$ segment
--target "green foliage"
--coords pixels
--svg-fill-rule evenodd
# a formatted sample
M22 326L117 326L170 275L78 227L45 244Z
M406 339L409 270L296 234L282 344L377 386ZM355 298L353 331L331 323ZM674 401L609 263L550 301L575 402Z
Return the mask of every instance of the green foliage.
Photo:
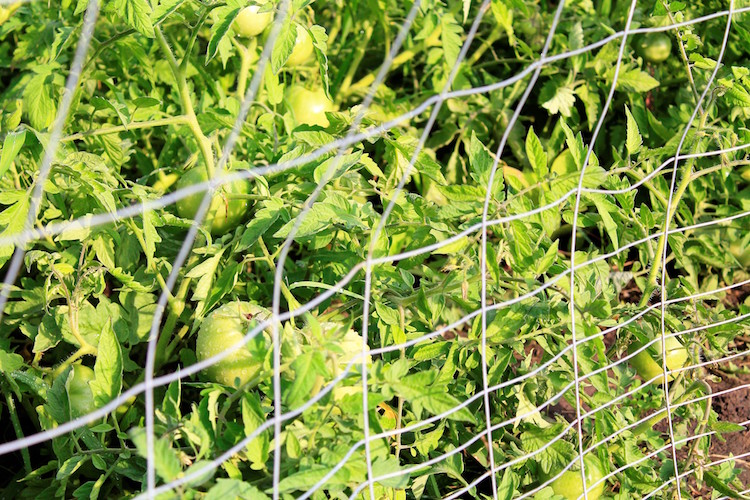
M550 41L548 56L517 120L513 117L530 79L509 80L537 62L553 25L556 5L536 0L491 0L465 58L460 56L481 2L425 0L369 109L360 106L411 7L407 1L294 0L282 19L275 2L256 2L279 23L278 37L261 76L255 74L273 23L255 37L239 37L233 25L246 1L116 0L103 4L34 219L34 228L51 230L25 243L21 273L9 289L0 327L0 366L7 440L57 428L76 414L70 392L71 365L93 369L90 408L102 408L145 381L147 365L170 381L154 387L153 448L149 452L144 391L103 417L82 419L79 428L18 453L17 467L1 484L9 497L129 498L146 490L149 457L159 486L190 476L172 495L187 498L271 498L276 457L280 458L278 491L285 500L317 487L311 498L369 498L371 480L376 499L439 498L465 488L467 498L492 498L491 481L480 481L495 461L498 498L538 489L537 498L560 498L544 481L573 463L565 478L576 479L579 447L574 408L581 408L582 448L592 447L604 473L641 460L603 483L604 495L647 494L672 476L669 434L655 424L666 417L664 386L644 383L626 357L630 346L655 345L663 330L659 298L663 282L668 300L663 319L667 333L680 332L691 365L739 353L750 303L739 290L715 291L749 279L750 181L746 148L750 140L750 15L736 14L716 79L692 122L693 109L717 64L726 26L725 16L675 29L670 25L726 9L724 2L658 2L636 7L631 28L665 28L672 54L659 62L641 55L638 37L619 38L589 46L625 29L629 2L567 2ZM29 212L81 32L88 1L24 2L0 8L0 269L5 277ZM691 439L677 455L681 473L705 462L712 442L743 427L722 420L709 405L706 368L688 368L674 375L669 389L675 441ZM184 263L174 267L204 192L186 194L226 171L247 178L216 190ZM212 369L186 375L180 371L229 347L250 330L255 337L241 341L239 371L219 376ZM726 464L697 472L694 481L728 495L742 489L737 470ZM196 352L199 333L216 325L216 312L236 303L246 304L242 317ZM312 309L280 322L266 311L286 313L325 295ZM432 106L389 127L377 128L430 100ZM126 209L130 215L94 226L92 217ZM329 145L353 132L368 137L333 150ZM295 45L304 31L310 54L294 59ZM722 361L710 373L739 372L741 367ZM593 136L613 85L615 90L595 142ZM236 141L227 158L221 157L238 119ZM209 463L234 447L235 452L216 469ZM288 415L274 436L275 411ZM287 257L280 261L286 239L292 239ZM155 358L148 358L149 338L155 343ZM259 90L242 106L255 81ZM443 90L462 92L442 101ZM420 140L433 112L434 125Z

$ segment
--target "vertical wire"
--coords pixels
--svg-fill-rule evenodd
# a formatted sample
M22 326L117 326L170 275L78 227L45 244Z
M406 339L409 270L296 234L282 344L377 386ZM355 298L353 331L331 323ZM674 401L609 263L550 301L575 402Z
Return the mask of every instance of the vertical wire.
M482 366L483 400L485 412L485 421L487 436L487 445L489 449L492 477L493 493L496 499L497 493L497 480L495 470L491 413L487 360L487 340L486 336L487 326L487 235L489 205L492 193L495 177L503 151L509 136L544 66L539 64L529 82L503 134L495 155L487 184L487 189L482 212L481 231L480 267L481 285L481 350ZM565 4L565 0L561 0L558 5L547 37L540 55L540 61L545 59L550 47Z
M27 216L24 225L23 232L28 232L34 225L44 192L44 185L50 173L61 138L62 132L81 74L86 55L89 49L100 7L98 0L89 0L84 18L80 37L73 60L50 136L34 187ZM2 320L4 309L10 294L10 290L20 271L25 253L25 245L18 244L15 250L0 291L0 320Z
M729 12L723 40L714 70L710 76L693 112L673 158L673 168L670 186L670 191L666 209L664 229L662 236L664 240L661 258L661 285L660 330L662 349L662 356L663 386L665 397L665 403L671 447L671 453L674 466L674 474L678 499L682 499L679 470L675 441L674 428L670 398L666 349L666 322L665 324L667 293L666 283L668 276L666 270L666 263L668 243L669 226L672 215L672 206L678 171L678 157L686 139L689 131L700 109L701 104L709 91L721 65L727 44L731 26L734 7L734 0L730 0ZM684 173L689 176L689 171Z
M145 412L147 455L147 498L153 498L155 486L155 472L153 468L154 456L154 419L153 382L156 347L159 334L159 326L170 294L177 280L179 273L191 250L198 233L198 229L208 211L217 179L213 178L208 185L192 224L178 252L167 280L167 286L160 295L152 322L147 353L147 359L144 383L145 387ZM227 140L227 145L223 150L216 172L221 172L221 168L226 164L234 146L251 103L259 88L263 72L281 28L290 0L282 0L278 12L245 96L233 128ZM271 318L275 325L275 318ZM243 344L233 347L238 348Z
M576 196L573 213L571 245L571 253L569 313L571 317L572 352L575 386L576 429L577 429L580 470L583 489L583 499L588 500L588 494L583 442L583 431L581 417L580 376L578 365L578 349L576 329L575 286L575 272L576 266L575 262L577 227L585 171L592 153L595 142L602 127L615 92L627 40L636 6L637 0L632 0L620 46L612 83L608 96L589 143L582 167L576 191Z

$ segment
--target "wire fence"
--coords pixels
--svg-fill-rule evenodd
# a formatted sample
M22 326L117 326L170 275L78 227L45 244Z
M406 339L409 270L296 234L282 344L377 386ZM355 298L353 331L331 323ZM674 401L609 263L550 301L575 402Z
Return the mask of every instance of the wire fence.
M94 418L106 417L133 396L145 398L146 474L142 496L149 498L176 491L230 460L265 433L272 432L272 498L288 498L278 486L283 480L282 445L285 428L325 398L352 374L361 377L362 438L356 440L298 499L315 498L362 450L367 480L351 486L349 498L377 498L376 485L437 466L481 443L487 444L487 471L444 496L459 499L488 479L491 484L489 496L501 499L503 472L536 458L573 434L578 456L555 475L514 494L513 498L531 498L570 470L579 470L586 500L596 488L660 454L667 454L674 467L660 486L642 497L657 497L667 491L682 499L686 490L680 486L697 470L740 459L750 454L697 464L690 470L680 470L679 448L717 433L709 430L678 439L674 417L676 410L711 400L725 393L750 389L750 384L738 385L721 392L676 401L669 382L674 376L692 376L702 369L746 357L747 351L726 352L724 356L672 369L667 366L668 340L727 325L747 325L749 314L737 314L724 320L677 329L667 323L667 308L715 299L719 294L750 285L750 279L669 298L668 244L661 245L656 298L626 318L612 319L594 333L574 319L566 326L572 335L569 344L549 359L512 378L493 383L488 358L488 329L492 313L523 304L547 291L560 288L570 290L568 305L570 318L577 318L578 273L647 243L703 228L717 228L750 215L747 211L681 226L672 223L677 208L673 204L681 164L692 159L744 155L750 143L702 152L683 152L683 147L708 97L718 89L716 80L736 16L750 10L729 1L728 8L697 18L658 27L633 27L632 20L639 3L632 1L622 30L584 46L560 53L549 53L567 2L558 3L542 49L535 62L508 78L480 87L453 89L462 62L472 54L474 38L492 3L485 0L478 8L453 67L441 91L403 115L363 129L361 123L423 7L421 0L412 3L346 134L309 153L290 160L233 172L138 204L46 226L37 225L44 188L59 149L68 115L90 48L101 5L95 0L87 3L75 52L30 199L30 208L22 232L0 238L0 246L13 245L15 250L5 269L0 305L0 317L4 313L23 268L27 248L40 240L73 231L103 226L165 208L196 193L206 193L173 261L153 314L143 379L94 412L55 427L0 444L0 454L8 454L60 437L86 425ZM333 152L335 156L299 211L284 241L275 250L275 273L269 319L258 323L241 342L210 358L167 373L155 371L157 346L168 305L192 252L215 190L239 179L259 179L295 169ZM724 37L717 61L683 129L674 155L632 185L614 190L585 186L595 144L614 100L626 48L634 35L669 31L712 21L725 23ZM439 242L385 256L378 254L377 244L445 103L508 88L522 81L526 87L499 139L487 183L480 221ZM590 137L576 185L561 196L532 209L492 219L491 194L509 138L544 68L596 50L610 43L617 43L618 55L610 89ZM290 281L287 269L296 236L324 189L334 178L349 148L407 123L425 113L429 113L407 165L369 238L367 256L337 281L300 306L285 311L281 285ZM200 468L160 485L156 477L156 390L199 373L232 354L265 331L270 332L273 349L273 412L253 430ZM572 228L580 227L581 201L588 194L615 196L636 192L663 173L671 175L667 211L660 231L583 261L576 261L577 232L572 230L569 266L528 292L500 301L490 294L488 252L491 229L561 208L566 203L572 203ZM379 267L444 249L466 237L479 237L480 307L429 333L377 348L372 342L373 301L377 295L373 275ZM473 395L446 410L404 426L384 430L372 423L369 384L373 358L404 350L444 336L479 321L481 381ZM361 297L361 352L349 360L341 372L296 408L284 409L282 403L283 323L315 310L363 276L364 291ZM663 446L613 470L590 485L583 458L604 448L654 417L653 412L600 438L585 424L598 414L655 388L662 387L665 407L653 411L666 413L668 439ZM459 446L391 472L379 473L375 466L373 447L381 439L395 439L432 426L479 405L483 427ZM492 445L505 430L558 404L572 390L575 415L557 434L530 453L519 453L513 460L499 459ZM582 405L585 382L618 368L653 346L661 350L661 374L594 407ZM500 422L493 413L493 394L549 374L552 367L569 359L575 376L547 400ZM652 313L660 314L660 335L627 354L600 367L582 371L581 346L633 325ZM291 1L282 0L233 126L222 147L216 171L220 171L232 155L279 36Z

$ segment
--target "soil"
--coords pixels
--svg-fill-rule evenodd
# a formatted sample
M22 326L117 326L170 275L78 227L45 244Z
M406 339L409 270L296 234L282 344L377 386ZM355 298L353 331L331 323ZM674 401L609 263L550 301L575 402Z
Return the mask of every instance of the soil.
M750 386L713 397L712 408L718 415L719 420L725 422L742 423L750 419ZM707 461L713 462L721 460L730 456L735 456L750 452L750 426L743 431L724 435L724 442L714 436L711 441L710 454ZM719 393L726 390L750 384L750 374L740 374L733 376L722 374L721 380L717 382L707 379L714 393ZM551 416L557 414L561 415L569 421L573 421L576 417L576 411L565 399L561 399L557 404L549 408L547 413ZM697 488L695 476L691 475L683 486L689 490L692 498L711 499L713 491L705 486L701 489ZM741 470L739 477L746 489L750 488L750 460L746 461L739 460L734 463L736 468ZM666 419L655 426L655 430L668 433L667 423ZM684 460L687 452L687 447L683 447L678 453L678 460ZM587 386L586 393L593 393L593 387Z
M719 416L720 421L740 423L750 420L750 388L743 388L713 398L712 406ZM750 451L750 427L743 431L730 434L725 436L726 441L722 442L718 439L713 438L711 449L711 461L715 461L730 455L736 456ZM750 384L750 374L746 374L735 377L726 377L718 383L711 384L714 393L740 386ZM742 470L740 478L746 488L750 487L750 463L737 461L735 467Z
M737 288L733 288L727 291L723 300L725 306L732 309L736 309L739 305L743 303L748 296L750 296L750 284L746 284L742 286Z

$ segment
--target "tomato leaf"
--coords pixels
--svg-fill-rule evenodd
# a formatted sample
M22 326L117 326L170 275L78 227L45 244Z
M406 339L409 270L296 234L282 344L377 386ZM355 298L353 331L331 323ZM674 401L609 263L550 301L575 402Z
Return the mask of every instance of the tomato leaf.
M119 396L122 386L123 362L121 346L110 323L108 321L101 333L97 349L97 355L96 362L94 366L95 378L91 385L91 389L97 406L102 406Z
M148 0L113 0L108 6L108 11L113 12L124 20L126 24L148 38L154 38L154 28L151 20L152 8Z

